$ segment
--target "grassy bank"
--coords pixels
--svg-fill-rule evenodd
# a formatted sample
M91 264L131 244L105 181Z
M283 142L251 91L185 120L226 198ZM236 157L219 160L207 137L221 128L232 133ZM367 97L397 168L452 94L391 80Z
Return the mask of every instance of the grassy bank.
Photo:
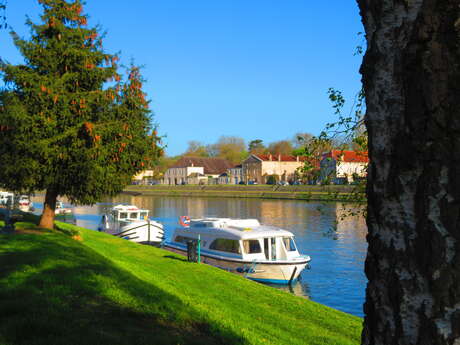
M181 185L177 186L161 185L148 186L138 185L126 186L124 193L148 195L171 196L176 196L225 197L250 198L281 199L303 200L316 201L356 201L360 202L364 201L364 191L357 186L344 185L318 186L303 185L297 186L281 186L259 185L206 185L202 186L194 185Z
M210 266L186 262L182 257L161 249L139 245L104 234L58 223L67 233L37 229L31 222L18 223L16 234L0 234L0 344L111 344L338 344L359 344L361 319L263 285L258 284Z

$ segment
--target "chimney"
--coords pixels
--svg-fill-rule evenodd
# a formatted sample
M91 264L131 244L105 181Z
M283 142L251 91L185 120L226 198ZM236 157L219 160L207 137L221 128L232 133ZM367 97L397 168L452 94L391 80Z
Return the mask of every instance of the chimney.
M272 154L270 152L269 156L269 160L272 161Z
M191 166L192 167L194 167L194 163L192 161Z
M299 162L299 156L296 156L296 161Z
M280 163L281 159L281 154L278 154L278 160Z

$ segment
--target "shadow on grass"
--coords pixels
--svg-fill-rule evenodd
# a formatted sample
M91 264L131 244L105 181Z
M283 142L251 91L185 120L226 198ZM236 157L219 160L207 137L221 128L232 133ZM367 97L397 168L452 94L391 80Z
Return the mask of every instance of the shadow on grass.
M200 315L189 305L185 305L177 298L121 269L89 248L62 235L50 234L43 236L28 234L0 235L0 343L13 344L67 344L223 344L243 344L245 340L230 331L210 322L204 315Z
M175 256L169 255L165 255L162 257L175 260L179 261L188 262L188 260L184 258L180 258Z

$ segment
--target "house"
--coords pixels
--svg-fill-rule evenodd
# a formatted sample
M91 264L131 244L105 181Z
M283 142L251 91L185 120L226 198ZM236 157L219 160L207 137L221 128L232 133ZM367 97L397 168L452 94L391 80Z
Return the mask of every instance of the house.
M348 183L367 177L367 166L369 162L367 152L363 152L339 150L333 150L324 154L323 155L320 164L321 171L320 176L320 181L329 181L335 184L341 184Z
M242 173L244 182L254 182L264 184L266 184L269 176L274 176L277 181L286 181L288 182L296 180L297 172L307 159L307 157L302 157L290 155L255 154L251 154L242 164Z
M162 183L171 185L188 184L201 184L214 183L222 173L226 173L228 169L232 167L232 163L224 159L218 158L194 157L186 157L182 157L182 158L173 165L167 169L164 175Z
M154 178L154 170L146 170L142 171L133 177L133 181L137 181L140 182L146 180L153 180Z
M240 165L236 165L233 167L228 169L228 184L239 184L242 180L243 182L243 169L242 164L238 164Z

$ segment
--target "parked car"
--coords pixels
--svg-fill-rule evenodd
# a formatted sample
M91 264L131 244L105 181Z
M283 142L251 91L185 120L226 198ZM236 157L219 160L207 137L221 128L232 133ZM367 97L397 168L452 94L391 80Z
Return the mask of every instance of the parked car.
M286 181L280 181L279 180L278 185L286 186L290 184Z
M245 185L247 184L243 181L241 181L237 184L241 185Z
M256 185L259 184L255 181L248 181L248 185Z

